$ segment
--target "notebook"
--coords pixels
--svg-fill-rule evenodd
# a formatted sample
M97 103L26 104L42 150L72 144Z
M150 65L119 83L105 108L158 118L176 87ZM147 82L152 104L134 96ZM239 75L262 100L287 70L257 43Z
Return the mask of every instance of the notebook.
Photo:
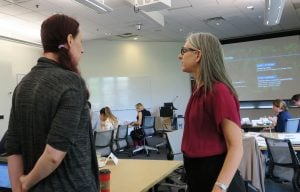
M0 162L0 189L3 188L10 189L11 187L9 179L8 170L8 164L5 162Z

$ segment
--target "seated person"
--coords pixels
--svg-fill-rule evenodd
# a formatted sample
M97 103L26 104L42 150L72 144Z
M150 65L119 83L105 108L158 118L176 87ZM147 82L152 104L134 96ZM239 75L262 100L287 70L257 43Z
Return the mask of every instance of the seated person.
M102 108L100 111L100 119L101 121L100 126L101 124L100 129L102 130L106 130L117 129L118 125L118 121L117 117L113 115L109 107L105 106L107 107Z
M277 132L284 132L285 130L285 126L287 119L293 118L292 117L292 115L288 112L288 108L286 104L283 100L277 99L272 102L273 105L273 109L277 116L277 120L275 122L274 118L269 118L272 122L272 127L274 127L276 133Z
M137 121L131 122L130 125L138 127L141 127L143 125L143 121L145 116L151 116L151 115L150 111L146 110L143 105L144 104L138 103L134 106L136 107L137 115Z
M147 116L151 116L151 115L150 111L146 110L143 105L144 104L138 103L134 106L136 107L137 115L137 121L131 122L130 125L137 127L141 127L143 125L144 117ZM135 139L133 132L135 131L133 130L130 134L132 138L134 146L138 147L138 146L142 145L142 141L137 139L136 137Z

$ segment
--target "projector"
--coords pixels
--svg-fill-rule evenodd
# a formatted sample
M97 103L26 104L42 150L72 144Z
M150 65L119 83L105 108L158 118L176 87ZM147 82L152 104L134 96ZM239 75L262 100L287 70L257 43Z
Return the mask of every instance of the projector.
M171 0L135 0L135 7L142 10L147 12L163 10L164 9L171 8Z

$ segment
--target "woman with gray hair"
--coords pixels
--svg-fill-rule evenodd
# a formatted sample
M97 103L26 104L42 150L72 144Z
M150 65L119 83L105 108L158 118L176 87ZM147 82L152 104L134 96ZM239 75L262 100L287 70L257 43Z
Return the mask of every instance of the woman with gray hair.
M181 49L181 53L177 56L181 62L181 67L182 71L190 74L194 77L196 83L185 112L185 124L181 148L184 155L184 165L186 170L188 187L190 192L194 192L198 191L207 192L231 191L238 192L245 191L245 187L242 179L237 170L243 154L242 133L240 126L239 103L237 94L226 72L223 59L223 52L219 40L211 34L205 33L196 33L188 36L184 45Z

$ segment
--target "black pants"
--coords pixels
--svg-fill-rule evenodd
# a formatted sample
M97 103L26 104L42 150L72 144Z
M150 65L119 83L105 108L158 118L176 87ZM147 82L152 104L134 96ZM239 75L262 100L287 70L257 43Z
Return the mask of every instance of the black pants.
M226 154L219 155L210 157L200 158L191 158L184 156L184 166L186 170L186 174L188 187L188 192L211 192L212 189L222 167L225 159ZM230 192L245 192L245 185L238 171L237 171L227 191Z

